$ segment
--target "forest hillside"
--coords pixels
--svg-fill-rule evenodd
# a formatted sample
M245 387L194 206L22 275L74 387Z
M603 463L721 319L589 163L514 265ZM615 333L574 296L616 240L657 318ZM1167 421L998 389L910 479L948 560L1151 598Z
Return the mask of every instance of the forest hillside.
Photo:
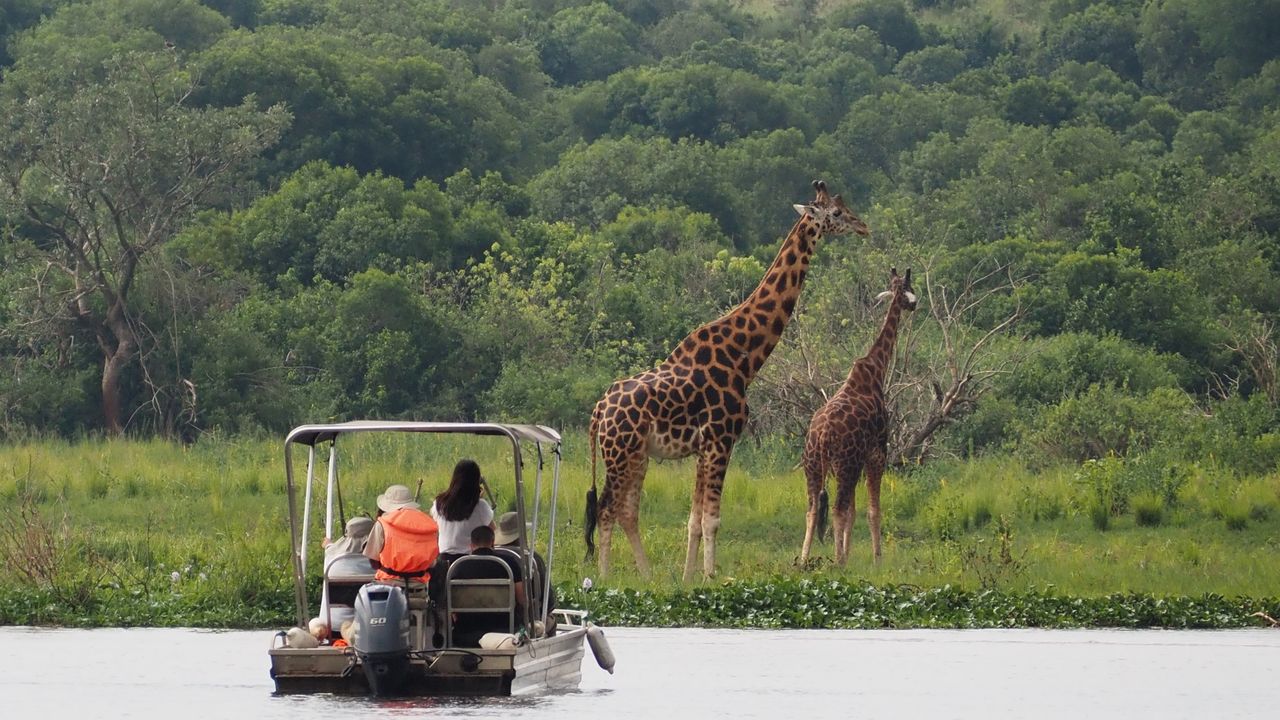
M820 247L793 322L752 389L751 439L795 451L809 416L840 383L879 329L890 268L911 268L921 307L906 321L890 381L897 463L1014 452L1035 465L1124 456L1212 463L1228 473L1269 474L1280 464L1280 3L1273 0L789 0L773 3L716 0L10 0L0 11L0 439L117 434L179 438L280 432L298 422L361 417L518 420L579 429L610 380L654 365L690 330L738 303L759 280L819 177L871 226L869 238L836 238Z

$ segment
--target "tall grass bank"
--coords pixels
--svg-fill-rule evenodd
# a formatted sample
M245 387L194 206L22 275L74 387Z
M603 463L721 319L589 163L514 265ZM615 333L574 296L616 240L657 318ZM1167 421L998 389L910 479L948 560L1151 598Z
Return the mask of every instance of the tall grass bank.
M1265 625L1279 614L1280 475L1239 476L1207 465L1164 463L1140 456L1032 469L1010 458L941 463L887 475L883 491L885 546L883 562L872 564L865 520L856 523L848 566L833 566L829 541L818 545L808 567L796 565L804 523L804 480L785 451L767 444L742 446L729 473L723 510L720 577L686 586L679 582L694 465L662 462L651 467L641 506L642 530L656 568L650 578L637 575L626 543L615 543L612 575L601 579L583 557L581 514L590 476L585 438L569 432L559 505L554 581L565 600L589 609L596 620L611 625L824 628L857 627L1236 627ZM281 450L277 440L206 440L189 447L160 441L40 441L0 448L0 625L271 627L292 622L288 527ZM482 439L449 438L428 442L370 436L344 446L342 486L346 516L372 512L374 497L391 482L422 483L424 496L442 489L457 458L474 457L494 483L500 508L512 501L500 490L510 462L503 449Z

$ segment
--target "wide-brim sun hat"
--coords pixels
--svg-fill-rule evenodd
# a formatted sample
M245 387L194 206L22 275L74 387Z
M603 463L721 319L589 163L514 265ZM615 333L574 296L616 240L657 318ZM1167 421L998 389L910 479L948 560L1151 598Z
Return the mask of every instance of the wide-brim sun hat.
M517 512L508 512L501 516L498 521L494 541L494 545L507 545L519 539L519 518Z
M404 508L419 508L420 506L407 486L396 484L388 487L386 491L377 497L377 506L385 513Z
M374 522L371 518L360 516L349 519L345 527L347 536L354 538L363 538L368 536L372 529Z

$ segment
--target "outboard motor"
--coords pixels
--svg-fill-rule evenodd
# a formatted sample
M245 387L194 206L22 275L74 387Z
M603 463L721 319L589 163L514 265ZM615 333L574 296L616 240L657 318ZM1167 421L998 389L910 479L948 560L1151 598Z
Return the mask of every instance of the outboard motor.
M409 639L410 619L407 602L402 587L374 583L365 585L359 591L355 604L355 631L354 647L361 661L370 688L375 695L388 695L397 693L409 667L410 647Z

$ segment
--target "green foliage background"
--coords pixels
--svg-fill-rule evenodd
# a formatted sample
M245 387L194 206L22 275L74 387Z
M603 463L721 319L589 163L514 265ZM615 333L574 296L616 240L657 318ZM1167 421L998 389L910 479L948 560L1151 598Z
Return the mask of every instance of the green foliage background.
M1030 450L1073 461L1181 439L1128 421L1154 414L1216 417L1223 401L1254 407L1244 443L1275 432L1280 203L1280 69L1275 2L1171 0L1123 3L860 0L759 5L697 0L652 3L519 0L481 4L443 0L25 1L0 14L4 97L49 98L75 88L91 94L110 62L126 53L165 54L198 81L192 101L199 107L284 106L294 119L282 139L258 160L252 186L211 203L144 264L134 312L162 341L126 370L127 428L138 434L277 432L297 421L361 416L518 419L581 427L594 397L613 377L652 365L688 330L732 305L754 285L814 176L843 192L875 230L868 242L840 241L822 249L798 315L808 316L820 366L845 367L875 330L847 306L880 290L887 265L925 261L935 283L955 286L982 262L1005 264L1027 281L967 323L993 323L1015 303L1026 311L1018 331L1031 351L968 415L944 430L949 453ZM9 307L0 311L0 436L92 434L100 427L92 334L67 318L31 322L42 230L15 204L6 206L4 283ZM766 410L756 434L778 433ZM158 401L192 388L191 403Z

